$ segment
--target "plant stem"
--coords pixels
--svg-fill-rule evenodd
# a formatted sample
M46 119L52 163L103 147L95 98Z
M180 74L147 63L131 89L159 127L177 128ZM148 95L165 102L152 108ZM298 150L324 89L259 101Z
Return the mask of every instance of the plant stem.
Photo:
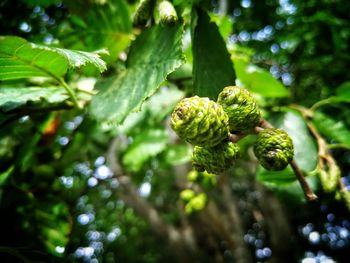
M93 96L97 94L97 92L86 90L79 88L77 88L77 91L90 95L92 95Z
M332 103L334 101L333 97L329 97L331 98L324 99L317 102L311 106L310 110L313 111L314 111L320 107L324 105L326 105Z
M71 98L76 108L80 109L82 108L79 104L79 102L74 91L69 86L64 80L63 78L57 78L57 79L59 82L65 89Z
M318 199L317 195L313 193L312 189L311 189L302 173L294 159L290 163L291 166L299 182L308 201L315 201Z
M229 137L229 141L233 143L235 143L247 136L249 134L232 134L230 133Z
M263 119L262 118L259 124L259 127L264 128L273 128L273 125L268 122L267 120Z

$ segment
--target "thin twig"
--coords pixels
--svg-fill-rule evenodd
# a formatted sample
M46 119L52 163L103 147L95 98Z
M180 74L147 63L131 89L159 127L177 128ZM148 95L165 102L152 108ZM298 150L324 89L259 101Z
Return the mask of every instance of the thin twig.
M298 166L294 159L290 163L291 166L299 182L308 201L316 201L318 198L316 194L314 194L312 190L306 180Z
M262 118L259 124L259 127L264 128L273 128L273 125L268 122L267 120L263 119Z
M241 133L243 134L230 134L229 137L229 141L233 143L235 143L247 136L249 134L245 134Z
M311 106L310 110L313 111L314 111L320 107L334 102L335 101L333 97L329 97L331 98L324 99L317 102Z

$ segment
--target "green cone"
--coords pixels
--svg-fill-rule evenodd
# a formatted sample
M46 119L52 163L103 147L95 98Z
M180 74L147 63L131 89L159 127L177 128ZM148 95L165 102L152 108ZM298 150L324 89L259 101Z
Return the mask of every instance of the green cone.
M228 137L228 116L220 105L206 98L201 98L197 96L186 98L180 101L176 106L171 117L171 125L173 130L177 133L179 137L194 145L212 147L217 145Z
M219 94L217 102L222 105L225 111L229 117L229 126L231 132L244 131L249 130L255 127L259 124L261 118L261 114L255 99L252 96L246 89L235 86L229 86L224 88L222 92Z
M154 5L154 0L140 0L139 4L138 5L134 14L133 20L133 24L136 26L145 26L149 18L151 17Z
M286 132L280 129L274 128L269 128L260 132L256 141L254 145L254 151L255 155L265 169L275 171L283 170L293 159L294 153L293 143L291 139Z
M185 203L187 203L196 195L194 191L190 189L185 189L180 192L180 199Z
M231 142L224 142L219 145L215 147L211 148L202 147L196 146L193 153L192 160L192 164L197 171L207 171L208 173L212 173L217 174L222 172L226 170L231 167L234 161L238 156L239 150L239 146Z
M162 1L159 5L158 7L160 20L159 19L160 24L165 25L174 25L177 23L178 19L178 17L175 9L171 2L167 1Z
M204 193L200 193L196 195L185 205L185 211L187 215L192 215L201 211L205 208L208 202L208 198L206 194Z

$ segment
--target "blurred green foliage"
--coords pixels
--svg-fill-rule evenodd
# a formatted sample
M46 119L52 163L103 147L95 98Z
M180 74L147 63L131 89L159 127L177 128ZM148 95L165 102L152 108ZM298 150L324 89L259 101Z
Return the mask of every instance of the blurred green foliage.
M331 262L346 262L349 256L350 232L349 212L346 207L346 189L350 184L350 128L350 89L348 76L350 32L349 22L350 2L337 0L307 1L235 1L172 1L179 17L178 24L173 26L156 25L157 19L150 19L145 28L132 26L132 19L138 1L114 0L63 1L23 0L5 0L0 3L0 122L0 262L268 262L295 262L323 256ZM215 99L224 86L236 84L249 89L258 100L265 118L277 127L285 129L292 138L296 153L295 158L311 187L320 196L319 204L307 204L291 167L279 172L270 172L261 168L252 154L254 135L240 140L241 158L223 175L190 172L192 148L180 140L170 128L169 116L177 102L185 96L200 95ZM320 171L329 172L333 168L339 169L341 181L332 191L323 191L325 183L319 180ZM246 252L239 256L239 248Z

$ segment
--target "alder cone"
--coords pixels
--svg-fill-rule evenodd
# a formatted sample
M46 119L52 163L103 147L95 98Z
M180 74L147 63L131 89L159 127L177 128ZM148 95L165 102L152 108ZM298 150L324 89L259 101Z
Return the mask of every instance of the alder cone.
M246 131L258 126L261 118L261 114L256 101L249 92L249 91L243 88L236 86L229 86L225 87L218 97L218 103L223 106L224 110L229 116L229 123L230 131L233 132Z
M194 168L198 171L207 171L208 173L212 173L217 174L223 172L228 169L233 165L233 163L237 158L239 154L239 149L238 145L231 142L224 142L219 145L215 147L211 148L202 147L196 146L194 149L192 157L192 164Z
M221 106L208 98L203 98L196 96L188 98L186 98L180 101L176 106L171 116L171 127L177 134L181 138L194 145L210 147L213 147L221 143L224 139L228 138L229 131L228 128L228 117Z
M274 128L268 128L260 132L256 141L254 145L254 151L255 155L263 167L268 170L275 171L283 170L293 159L294 153L294 149L292 140L286 132L280 129Z

